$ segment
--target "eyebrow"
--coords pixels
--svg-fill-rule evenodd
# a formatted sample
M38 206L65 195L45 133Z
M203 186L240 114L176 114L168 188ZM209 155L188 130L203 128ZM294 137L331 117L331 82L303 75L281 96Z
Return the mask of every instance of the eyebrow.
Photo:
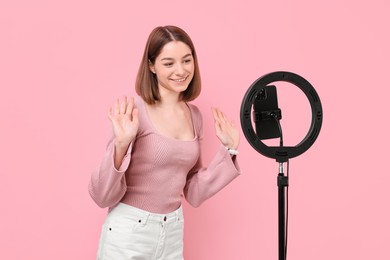
M168 57L167 57L166 58L162 58L161 61L168 60L170 61L175 59ZM191 55L193 54L190 53L186 54L186 55L181 58L184 59L190 56L193 56Z

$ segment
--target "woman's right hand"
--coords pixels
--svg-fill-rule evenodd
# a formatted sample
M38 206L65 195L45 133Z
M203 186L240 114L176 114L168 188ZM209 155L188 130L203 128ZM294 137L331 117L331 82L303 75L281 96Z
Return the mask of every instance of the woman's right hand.
M132 96L128 102L126 95L122 100L117 99L115 103L113 109L111 106L110 108L108 116L112 123L115 136L115 146L127 147L133 141L136 136L139 127L138 110L134 105L134 99Z

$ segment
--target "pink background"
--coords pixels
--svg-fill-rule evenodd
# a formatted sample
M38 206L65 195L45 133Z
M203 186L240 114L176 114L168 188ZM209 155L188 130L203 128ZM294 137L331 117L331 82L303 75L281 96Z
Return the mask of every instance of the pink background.
M205 1L168 0L164 1L2 1L0 5L0 112L1 124L0 203L1 209L0 249L1 259L94 259L101 225L107 210L98 208L89 197L87 187L91 172L101 160L111 129L106 113L115 98L124 95L134 95L134 79L148 34L157 25L175 24L185 29L191 36L197 48L203 83L203 95L195 102L204 113L206 142L204 160L208 163L219 145L214 134L210 106L219 106L239 124L239 110L244 93L257 78L269 72L285 70L299 74L313 84L321 99L324 112L323 128L318 139L311 149L290 163L290 211L288 259L310 260L347 259L390 259L388 248L390 239L389 172L388 168L389 140L388 113L390 4L388 0L354 1L275 0ZM224 190L195 210L184 203L186 217L185 256L187 260L212 259L236 260L277 259L277 162L259 155L248 143L242 133L239 158L243 174ZM282 122L287 145L297 144L306 133L310 118L307 101L300 90L282 83L279 90L279 102L284 114Z

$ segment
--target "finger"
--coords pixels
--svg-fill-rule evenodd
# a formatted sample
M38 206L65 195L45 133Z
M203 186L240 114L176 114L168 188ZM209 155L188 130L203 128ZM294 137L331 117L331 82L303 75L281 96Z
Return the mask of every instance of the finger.
M226 125L226 121L224 117L222 112L220 111L218 111L218 117L219 115L221 125L225 126Z
M218 108L217 110L214 106L212 109L214 120L215 130L217 133L217 134L221 132L222 130L221 126L221 122L218 112Z
M221 122L220 116L217 108L212 108L213 116L215 121L220 122Z
M231 120L233 119L228 118L226 114L225 115L222 111L218 111L220 112L221 121L225 123L224 124L228 125L229 126L233 126L234 124L235 123Z
M126 112L127 100L127 96L124 96L122 99L122 101L120 105L120 114L125 114Z
M224 114L224 113L217 108L213 108L213 113L216 124L216 128L217 134L227 133L226 132L231 126L231 125L228 119Z
M132 121L138 122L138 109L136 108L135 107L132 111L132 115L131 113L132 117Z
M227 122L228 124L229 120L223 112L219 110L219 114L222 122L226 124Z
M219 123L220 127L220 131L222 132L226 132L228 127L229 127L229 124L226 117L225 116L223 112L218 109L216 109L217 119Z
M134 107L134 99L135 98L131 97L127 105L126 112L127 115L131 115Z
M110 120L112 120L112 116L113 110L112 112L112 107L109 108L108 116Z
M222 129L220 123L217 121L215 121L215 129L217 136L222 132Z
M216 108L217 118L218 116L218 118L221 123L225 121L225 118L223 113L220 109Z

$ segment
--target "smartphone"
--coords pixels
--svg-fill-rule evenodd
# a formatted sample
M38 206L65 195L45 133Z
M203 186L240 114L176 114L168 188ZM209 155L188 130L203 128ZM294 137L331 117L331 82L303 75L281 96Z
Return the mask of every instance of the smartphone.
M256 135L262 140L267 139L280 138L281 134L279 127L279 123L280 122L276 121L281 119L281 111L278 106L277 93L276 87L273 85L268 85L261 89L256 95L254 99L253 106L253 115L256 131Z

